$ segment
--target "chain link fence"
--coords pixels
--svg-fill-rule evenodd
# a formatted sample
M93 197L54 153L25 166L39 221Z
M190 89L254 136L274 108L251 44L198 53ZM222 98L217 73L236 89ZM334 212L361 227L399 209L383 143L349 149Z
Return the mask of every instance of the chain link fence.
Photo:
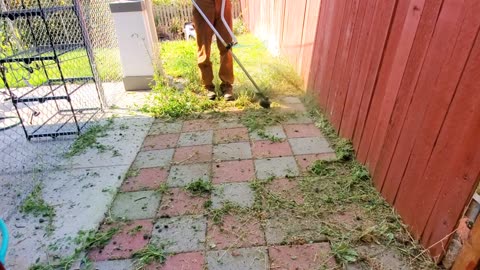
M113 95L123 91L119 51L112 17L109 7L109 0L0 0L0 196L2 200L0 207L0 217L7 219L16 209L45 174L59 166L65 158L65 154L78 134L97 122L101 118Z

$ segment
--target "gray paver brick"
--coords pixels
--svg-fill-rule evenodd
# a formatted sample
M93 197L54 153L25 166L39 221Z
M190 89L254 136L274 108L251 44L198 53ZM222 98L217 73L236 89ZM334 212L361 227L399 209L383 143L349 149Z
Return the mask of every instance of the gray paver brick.
M243 142L241 143L235 143L223 144L215 145L213 150L213 154L214 160L219 161L227 160L252 159L252 153L250 144L247 142Z
M292 150L295 155L310 154L329 153L334 151L329 145L326 139L322 137L312 137L310 138L293 138L289 140Z
M208 131L191 132L183 133L181 134L178 143L179 146L190 146L199 145L212 144L213 138L213 129Z
M280 139L284 139L287 138L282 126L278 125L280 126L273 126L267 127L263 130L266 136L273 136ZM255 131L251 133L250 134L251 139L256 141L261 140L265 140L267 139L263 137L258 135L258 131Z
M113 204L111 212L112 216L119 218L125 218L129 220L140 219L144 219L151 218L155 217L156 211L159 205L161 197L160 193L153 191L140 191L138 192L133 192L119 193L116 198Z
M270 177L280 178L284 178L287 176L299 176L299 171L298 166L294 158L295 157L282 157L278 158L274 158L255 160L255 164L257 176L260 179L266 179Z
M207 224L206 218L199 216L181 216L179 217L159 219L154 225L152 236L152 243L157 245L164 244L166 245L165 250L168 252L180 253L181 252L197 251L204 250Z
M217 123L217 128L220 129L238 128L245 127L244 125L240 123L239 119L235 117L231 117L233 118L226 118L219 120L218 125Z
M215 209L221 208L226 201L229 201L233 203L242 207L251 207L254 202L254 191L250 188L249 183L241 182L243 183L227 183L215 186L215 189L212 195L212 207Z
M225 250L207 252L207 256L206 258L208 265L208 270L264 270L269 269L268 264L268 256L266 248L260 247L255 248L246 248L236 249L224 251Z
M156 150L141 152L139 152L133 164L133 168L142 168L163 167L168 166L172 160L174 152L174 149L169 149L165 150Z
M201 180L206 181L210 179L210 164L206 163L199 163L201 164L180 165L172 166L167 180L167 185L170 187L183 187L189 184L189 183L194 182L201 179Z
M295 116L288 119L283 123L288 124L307 124L315 122L307 115L303 114L295 114Z
M299 240L304 240L308 242L320 242L327 241L326 236L322 234L322 224L320 220L312 218L307 218L301 219L291 216L291 214L280 213L275 216L267 220L265 228L265 234L268 245L289 244Z
M110 261L103 261L95 262L94 265L94 269L99 270L130 270L134 268L134 265L132 260L114 260Z
M164 123L166 122L154 122L151 127L148 135L170 134L171 133L178 133L181 131L182 127L182 122Z

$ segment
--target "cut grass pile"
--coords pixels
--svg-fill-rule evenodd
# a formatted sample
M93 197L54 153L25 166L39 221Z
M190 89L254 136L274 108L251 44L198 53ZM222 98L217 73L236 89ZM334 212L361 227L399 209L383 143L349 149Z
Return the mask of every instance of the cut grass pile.
M98 142L97 138L106 137L107 135L107 131L111 129L113 125L114 121L114 117L110 117L112 118L108 118L106 123L102 125L103 124L96 124L90 127L82 134L75 140L73 144L65 155L65 157L70 158L74 156L82 154L91 148L96 148L100 154L108 150L113 150L113 146L107 146L103 144Z
M235 78L234 90L237 97L234 102L225 102L219 93L219 98L213 102L208 100L205 96L206 92L202 89L196 55L196 41L173 41L162 43L161 52L164 73L183 85L182 89L172 88L165 78L158 76L149 102L141 109L145 112L150 113L156 117L169 118L187 117L206 112L219 112L237 109L259 108L254 95L253 86L246 76L236 64L234 68ZM301 87L302 82L291 66L282 58L271 56L263 44L251 34L238 36L240 46L233 50L260 87L269 96L284 95L298 95L302 93ZM217 75L219 67L219 51L213 43L211 56L215 77L215 84L219 87L220 81Z

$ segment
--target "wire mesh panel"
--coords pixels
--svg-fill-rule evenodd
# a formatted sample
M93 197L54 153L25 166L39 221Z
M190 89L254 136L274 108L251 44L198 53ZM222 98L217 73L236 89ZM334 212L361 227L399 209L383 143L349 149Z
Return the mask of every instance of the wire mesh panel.
M87 126L95 123L102 115L102 110L107 104L106 92L119 92L123 91L118 47L108 0L0 0L0 197L5 197L10 205L18 205L28 192L9 191L11 186L22 185L21 191L29 190L25 186L33 187L35 181L40 180L45 172L55 168L64 159L64 155L73 141ZM7 217L12 208L3 203L0 207L0 215Z

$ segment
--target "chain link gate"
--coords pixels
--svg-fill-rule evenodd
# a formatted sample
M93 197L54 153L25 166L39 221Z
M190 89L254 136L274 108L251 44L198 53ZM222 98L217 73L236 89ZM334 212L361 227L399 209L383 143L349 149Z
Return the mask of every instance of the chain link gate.
M65 154L78 134L102 118L103 113L102 108L109 105L109 99L105 93L122 91L120 59L113 21L107 0L0 0L0 196L2 200L0 207L0 215L5 219L12 214L37 183L41 181L46 172L56 168L65 158Z

